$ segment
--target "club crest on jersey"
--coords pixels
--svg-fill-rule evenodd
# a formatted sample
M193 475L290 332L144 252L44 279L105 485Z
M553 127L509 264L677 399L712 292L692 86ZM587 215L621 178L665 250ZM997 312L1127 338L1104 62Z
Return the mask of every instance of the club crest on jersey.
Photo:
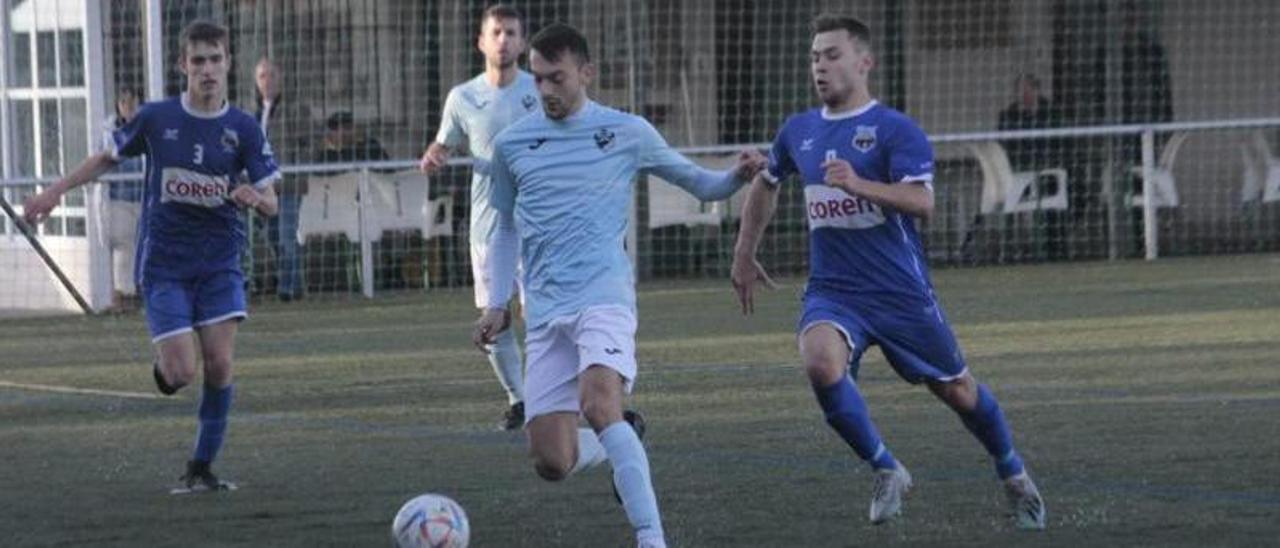
M594 134L593 138L597 147L602 151L607 151L612 147L615 141L615 134L607 128L602 128Z
M238 133L234 130L230 128L224 128L220 141L223 151L229 153L234 153L239 145L239 140Z
M521 100L522 105L526 111L530 111L537 105L537 100L534 96L530 95L525 95Z
M855 134L852 141L853 148L861 152L866 153L870 151L875 146L877 138L876 133L877 126L860 126L856 127Z

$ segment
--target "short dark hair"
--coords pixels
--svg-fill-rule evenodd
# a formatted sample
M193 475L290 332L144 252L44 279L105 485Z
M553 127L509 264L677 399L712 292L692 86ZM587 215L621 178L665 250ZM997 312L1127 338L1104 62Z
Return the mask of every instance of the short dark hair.
M221 46L225 53L229 53L229 30L224 26L205 20L195 20L184 28L180 37L180 55L185 58L189 44L196 43L207 43Z
M480 21L481 29L487 20L491 19L515 19L519 24L523 36L525 32L525 21L522 12L513 6L499 3L488 6L483 12Z
M570 53L577 57L579 64L588 63L590 59L587 41L584 35L574 27L563 23L556 22L549 25L540 30L532 39L530 43L531 49L537 52L543 57L553 63L558 62L561 56L566 52Z
M1015 88L1019 87L1024 83L1028 84L1033 88L1037 90L1041 90L1041 80L1033 73L1028 72L1024 73L1020 73L1015 80Z
M328 130L346 129L350 129L354 128L354 118L351 112L347 111L338 111L329 116L326 122L326 126Z
M830 14L822 14L815 18L812 24L814 34L843 30L847 31L851 37L869 47L871 43L871 34L870 27L858 19L849 16Z

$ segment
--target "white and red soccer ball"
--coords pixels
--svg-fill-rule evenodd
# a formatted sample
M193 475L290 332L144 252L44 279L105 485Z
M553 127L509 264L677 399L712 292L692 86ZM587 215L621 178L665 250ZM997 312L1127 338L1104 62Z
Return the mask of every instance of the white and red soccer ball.
M405 503L398 512L392 524L392 536L397 548L466 548L469 542L470 530L468 520L461 506L446 496L428 493L414 498Z

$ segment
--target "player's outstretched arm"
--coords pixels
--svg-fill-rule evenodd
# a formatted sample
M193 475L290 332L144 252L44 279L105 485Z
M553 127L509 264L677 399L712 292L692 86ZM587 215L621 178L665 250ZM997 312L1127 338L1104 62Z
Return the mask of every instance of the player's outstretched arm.
M33 225L43 221L58 204L61 198L66 192L96 179L114 167L118 162L109 150L90 156L69 174L42 192L27 199L24 203L24 218L27 223Z
M772 289L777 287L756 258L757 249L765 229L775 213L778 190L776 185L769 182L764 173L758 173L749 190L742 212L731 272L731 280L742 307L743 314L748 315L754 312L754 291L758 284Z
M671 151L666 161L656 164L651 168L654 173L684 189L701 201L717 201L729 198L767 166L767 160L760 152L753 149L745 149L739 153L738 159L734 168L726 171L716 171L703 168L682 155Z
M931 217L934 207L934 196L932 191L927 185L919 183L889 184L867 180L860 177L846 160L832 159L824 162L822 166L825 171L825 181L827 185L841 189L854 196L864 198L877 205L894 209L925 220Z

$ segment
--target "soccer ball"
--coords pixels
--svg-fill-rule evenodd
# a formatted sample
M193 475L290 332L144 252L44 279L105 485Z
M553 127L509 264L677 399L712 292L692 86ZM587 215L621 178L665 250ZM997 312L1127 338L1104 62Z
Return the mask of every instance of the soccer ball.
M414 498L405 503L398 512L392 524L392 539L398 548L466 548L469 540L469 523L464 511L456 502L446 496L428 493Z

